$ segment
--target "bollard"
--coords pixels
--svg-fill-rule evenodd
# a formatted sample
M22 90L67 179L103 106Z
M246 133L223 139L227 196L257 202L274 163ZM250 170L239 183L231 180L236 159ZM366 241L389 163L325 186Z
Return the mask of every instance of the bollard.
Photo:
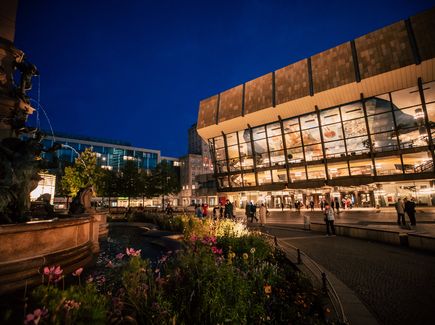
M297 264L302 264L301 257L300 249L297 249Z
M322 272L321 274L322 280L322 288L325 294L327 293L327 282L326 273Z

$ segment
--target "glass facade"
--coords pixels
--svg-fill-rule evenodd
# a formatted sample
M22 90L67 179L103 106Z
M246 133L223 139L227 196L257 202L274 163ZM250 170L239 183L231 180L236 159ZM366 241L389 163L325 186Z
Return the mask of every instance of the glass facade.
M309 187L309 180L333 181L340 179L355 177L377 177L395 175L417 174L433 172L433 161L434 153L430 151L435 136L435 82L413 87L369 98L363 98L358 101L251 128L209 139L210 148L213 155L220 190L250 188L273 184L288 184L301 182L301 187Z
M72 139L56 138L55 142L52 138L45 138L42 143L45 148L50 148L54 142L62 144L64 146L55 152L59 160L68 163L73 163L78 156L78 154L89 148L97 154L97 164L105 168L118 171L124 166L125 162L131 160L137 162L138 168L149 169L154 169L157 165L159 158L159 153L152 151L148 151L145 149L141 149L123 146L118 146L114 144L104 143L94 144L91 142L85 143L78 139ZM43 158L50 159L49 155L53 153L43 153Z

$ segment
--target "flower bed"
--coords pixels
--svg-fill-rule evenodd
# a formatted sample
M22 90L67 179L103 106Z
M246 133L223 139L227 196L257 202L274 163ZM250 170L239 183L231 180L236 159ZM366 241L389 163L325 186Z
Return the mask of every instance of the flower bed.
M74 284L64 289L64 280L61 268L54 267L43 270L44 284L36 288L30 296L29 312L25 320L26 324L38 323L65 324L86 323L93 324L122 323L157 324L259 324L264 323L323 324L325 315L320 300L321 295L314 289L308 280L295 270L282 253L269 244L261 235L247 231L243 225L229 220L218 221L204 220L183 216L174 219L184 230L184 249L166 253L155 264L140 257L140 251L130 247L106 263L105 274L81 279L82 269L75 272Z

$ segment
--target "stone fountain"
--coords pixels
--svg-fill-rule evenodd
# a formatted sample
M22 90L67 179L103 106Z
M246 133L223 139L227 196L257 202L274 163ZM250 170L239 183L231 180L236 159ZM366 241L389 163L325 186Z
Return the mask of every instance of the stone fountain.
M41 135L35 130L26 126L27 117L34 112L27 94L32 85L32 78L38 74L37 68L27 60L25 54L14 46L15 22L18 0L0 0L0 243L0 294L41 282L40 272L43 267L49 265L60 264L67 273L91 261L95 253L99 251L99 237L107 234L106 215L91 210L90 205L89 191L83 191L78 203L80 213L68 218L28 222L27 213L30 207L30 193L37 185L40 178L38 174L41 169L49 167L49 163L40 159L41 151L57 150L58 146L45 150L41 143ZM26 140L20 139L22 133L29 135ZM19 78L13 77L19 73Z

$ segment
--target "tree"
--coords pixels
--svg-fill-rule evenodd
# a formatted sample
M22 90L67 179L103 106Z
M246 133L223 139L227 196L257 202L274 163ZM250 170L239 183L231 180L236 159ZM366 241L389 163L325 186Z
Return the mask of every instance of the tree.
M99 179L101 176L101 168L97 167L97 162L96 155L91 149L87 148L81 153L79 157L75 159L75 162L73 166L65 167L65 173L61 181L62 191L68 196L75 196L80 189L90 186L97 186Z
M119 176L120 180L119 185L120 195L128 197L128 206L130 206L130 198L140 196L142 193L142 188L143 186L142 182L142 178L140 174L140 170L137 166L136 162L132 161L127 161L124 165L120 172Z
M118 173L112 170L102 169L101 172L101 177L98 178L97 187L98 191L98 195L102 197L109 197L109 210L110 212L111 203L110 201L111 197L117 197L120 192L120 178Z
M153 170L149 180L147 191L148 193L148 197L162 196L162 208L164 208L164 203L165 196L172 194L176 194L180 192L181 188L179 178L172 166L166 161L162 161L157 165L155 170Z

